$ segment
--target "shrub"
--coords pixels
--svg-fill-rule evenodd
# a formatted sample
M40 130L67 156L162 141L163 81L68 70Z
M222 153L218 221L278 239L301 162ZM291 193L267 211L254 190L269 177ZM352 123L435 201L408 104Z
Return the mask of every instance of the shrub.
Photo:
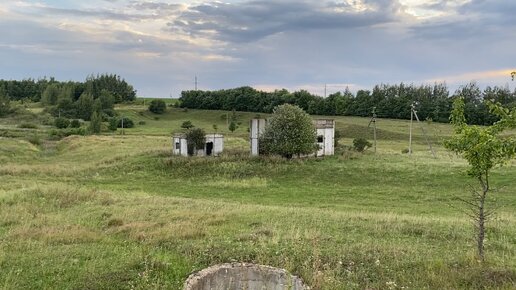
M190 129L194 127L195 127L192 123L192 122L188 120L189 121L184 121L181 126L181 128L189 130Z
M27 141L34 145L38 146L41 145L41 140L39 136L37 135L32 135L27 138Z
M368 148L372 146L372 144L364 138L355 138L353 141L353 146L356 151L361 152L365 151Z
M22 123L18 125L18 128L32 129L36 129L39 127L35 124L31 123Z
M87 132L86 129L81 127L82 128L72 128L56 130L56 129L50 131L49 134L49 138L52 140L59 140L65 137L73 135L80 135L84 136Z
M70 127L73 128L80 128L81 126L81 122L77 119L75 119L70 122Z
M144 121L140 121L139 120L138 125L146 125L146 122Z
M69 127L70 123L70 121L68 119L60 117L55 119L54 124L58 129L63 129Z
M162 100L152 100L149 106L149 111L156 114L163 114L166 110L166 103Z
M200 128L194 128L189 130L186 134L188 150L188 152L191 156L196 150L205 148L204 147L206 142L206 137L205 139L206 134L204 130Z
M118 127L118 119L114 117L108 120L108 129L111 131L116 131Z
M123 128L132 128L134 127L134 123L133 120L127 117L123 117L123 118L118 119L117 127L121 129L123 124Z
M408 148L404 148L401 152L403 154L408 154L409 153L409 149Z
M311 118L307 113L297 106L289 104L285 104L276 107L266 127L264 132L259 141L262 152L266 154L277 154L289 159L294 155L308 154L313 153L316 149L316 131Z

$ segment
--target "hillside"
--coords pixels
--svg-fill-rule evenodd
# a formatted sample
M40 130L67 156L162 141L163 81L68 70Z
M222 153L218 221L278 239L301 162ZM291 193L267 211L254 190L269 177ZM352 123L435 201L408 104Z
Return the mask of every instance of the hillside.
M466 165L462 159L445 151L438 142L452 133L448 124L423 123L438 150L438 158L432 158L419 128L415 127L415 152L411 157L401 151L408 147L408 121L379 119L378 155L369 150L363 155L340 147L338 156L287 161L277 158L252 158L248 157L247 124L256 114L238 112L239 128L233 133L228 132L224 116L229 112L171 109L164 115L151 114L141 105L122 105L116 111L135 120L137 127L97 136L72 136L54 141L43 138L50 127L39 124L37 129L17 129L18 119L0 119L0 178L0 270L0 285L7 289L45 288L68 289L179 289L189 273L217 263L236 261L254 262L284 268L300 276L315 289L511 289L516 287L516 194L516 162L492 172L495 189L490 207L501 206L495 219L488 224L487 263L484 267L476 260L472 227L456 197L469 196L467 186L475 182L465 175ZM219 158L183 158L172 156L170 134L178 131L186 119L210 132L214 123L226 137L226 154ZM368 118L336 117L337 129L343 132L341 144L350 146L353 138L371 136ZM27 142L32 135L42 135L40 145Z

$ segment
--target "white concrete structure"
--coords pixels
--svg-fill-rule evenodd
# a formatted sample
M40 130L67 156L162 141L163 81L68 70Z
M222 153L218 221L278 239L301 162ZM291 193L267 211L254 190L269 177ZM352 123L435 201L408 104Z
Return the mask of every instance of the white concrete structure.
M172 139L173 143L173 155L190 156L219 156L223 152L224 144L224 136L221 134L211 133L205 135L205 145L203 149L199 149L195 152L189 152L187 139L185 134L175 134Z
M320 149L316 152L316 156L334 155L334 145L335 125L335 121L332 119L317 119L313 121L316 128L317 134L317 143Z
M259 137L263 134L266 124L266 119L257 119L255 118L250 121L250 136L251 156L255 156L259 155Z
M317 132L317 138L316 142L320 149L313 154L318 157L320 156L334 155L334 145L335 125L335 121L332 119L314 119L313 122ZM250 122L250 137L251 155L255 156L259 155L259 138L263 133L265 129L267 123L267 119L252 119Z

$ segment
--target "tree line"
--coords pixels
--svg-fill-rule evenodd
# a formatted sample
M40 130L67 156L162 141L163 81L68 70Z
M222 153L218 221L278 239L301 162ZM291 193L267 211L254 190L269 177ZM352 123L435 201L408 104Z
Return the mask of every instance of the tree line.
M85 120L90 120L94 111L105 116L114 116L114 104L122 102L132 101L136 99L136 92L132 86L119 76L115 74L103 74L94 76L88 76L84 82L75 82L71 81L63 82L58 81L53 78L45 78L36 80L32 79L27 79L19 81L15 80L0 80L0 98L6 101L29 100L35 102L41 102L52 115L61 117L74 118L79 118Z
M271 113L274 107L283 104L295 104L310 114L317 115L366 116L371 116L373 107L376 107L377 116L383 118L410 119L411 104L415 103L420 119L442 122L448 122L454 98L461 96L465 102L465 116L469 124L487 125L491 124L499 118L490 113L485 101L499 102L506 107L516 107L516 90L512 92L508 87L488 86L482 91L477 84L473 82L460 87L452 95L445 83L438 83L431 85L398 84L394 85L383 84L377 85L371 90L360 90L353 94L348 88L342 92L333 93L326 98L312 94L305 90L290 92L284 89L271 92L263 92L247 86L233 89L211 91L191 90L181 92L180 106L185 108L215 110L230 110Z

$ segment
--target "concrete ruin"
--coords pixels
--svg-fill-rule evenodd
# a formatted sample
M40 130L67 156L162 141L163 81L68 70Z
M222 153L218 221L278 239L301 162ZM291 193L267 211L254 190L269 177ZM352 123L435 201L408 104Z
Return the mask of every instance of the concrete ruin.
M189 148L187 138L185 134L175 134L172 139L173 151L173 155L188 156L219 156L223 152L224 146L224 136L221 134L212 133L204 135L206 140L204 148L196 150L193 150L193 148Z
M289 274L286 270L267 266L244 263L232 263L230 264L224 264L213 266L192 274L188 278L185 283L183 290L240 290L244 289L249 290L310 290L299 277Z
M317 138L316 142L319 148L319 151L314 152L314 156L319 157L321 156L334 155L334 145L335 125L335 121L332 119L314 119L313 122L317 132ZM259 155L259 138L263 133L267 124L267 119L259 119L255 118L250 121L250 135L251 155L255 156Z

